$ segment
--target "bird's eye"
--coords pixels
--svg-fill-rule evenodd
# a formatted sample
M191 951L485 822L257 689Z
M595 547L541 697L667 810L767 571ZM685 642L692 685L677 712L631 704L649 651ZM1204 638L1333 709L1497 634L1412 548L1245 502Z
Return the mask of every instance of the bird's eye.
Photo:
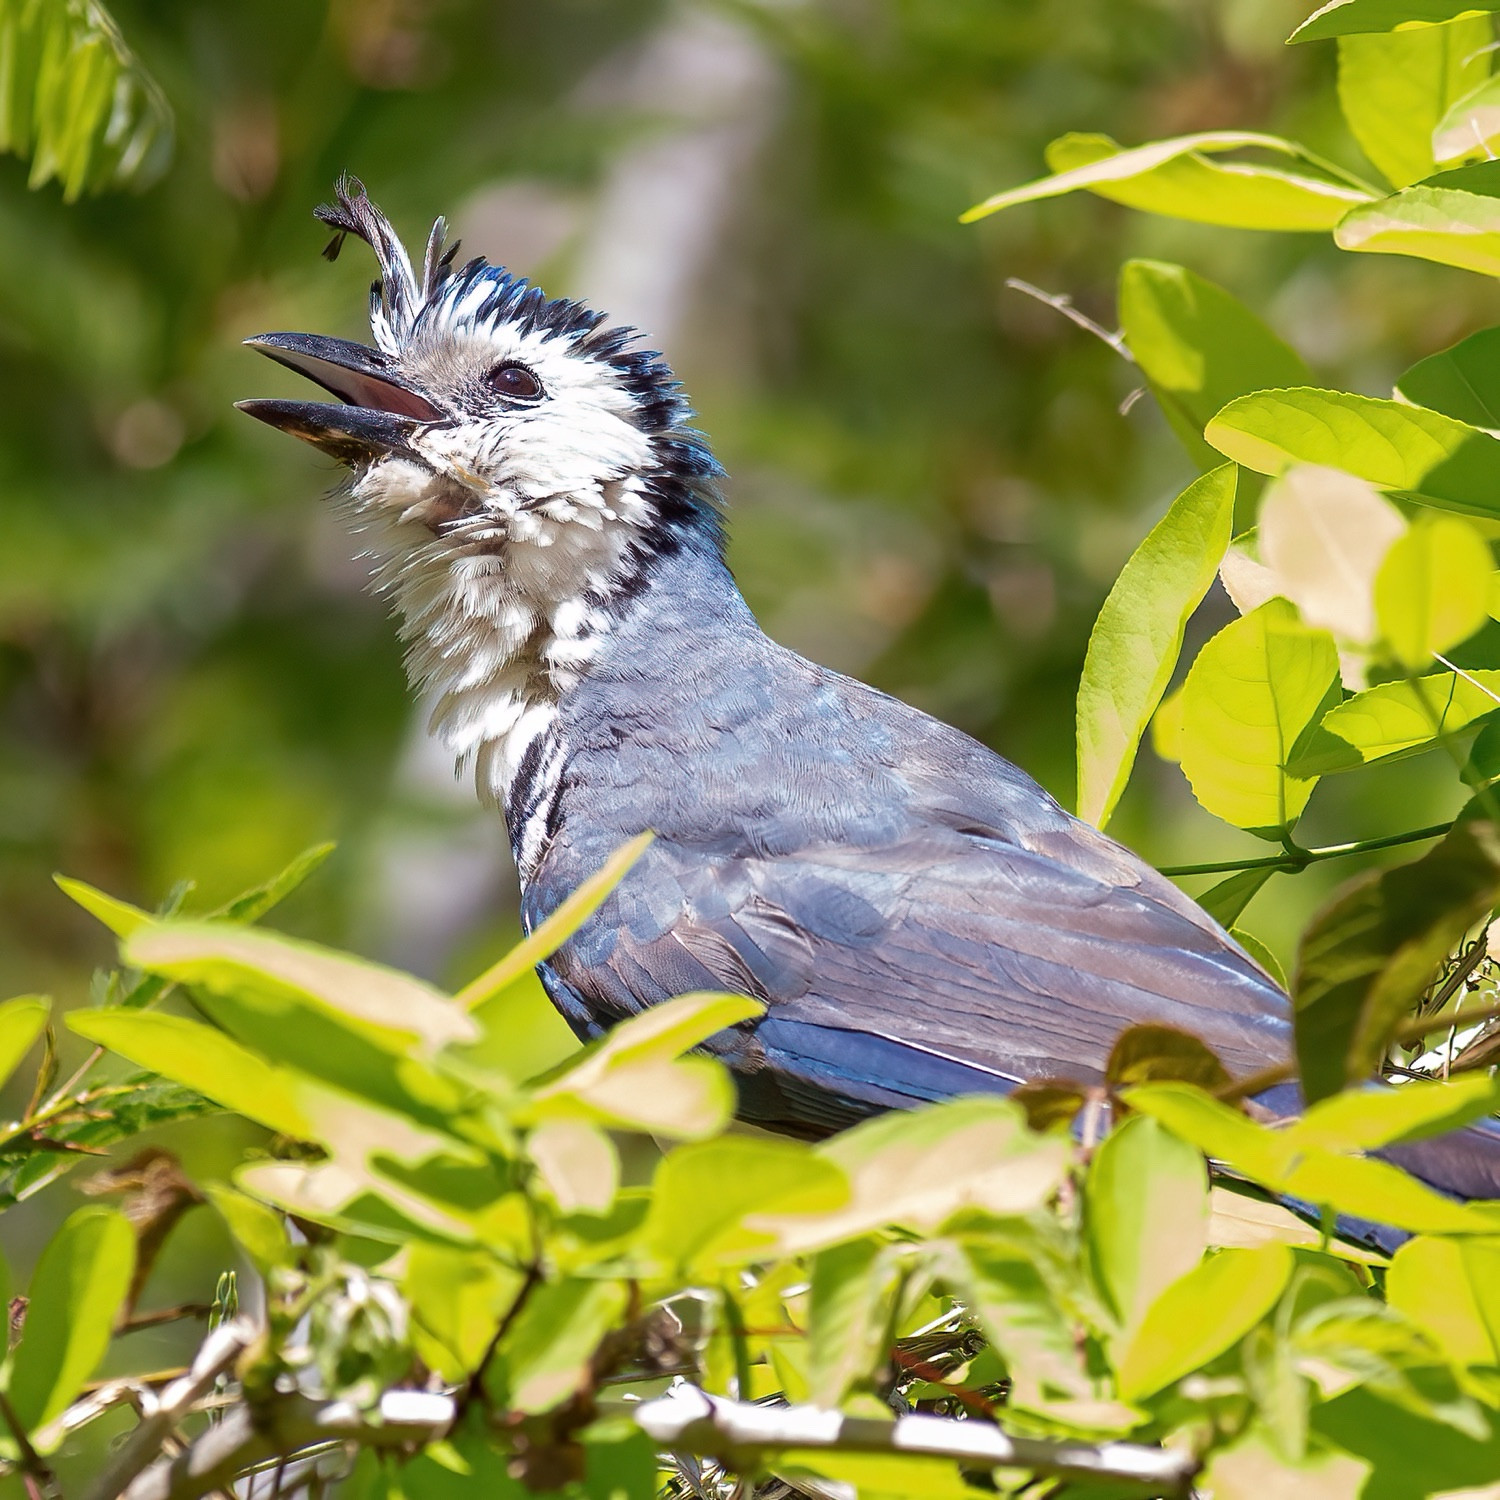
M534 400L543 395L543 388L539 379L528 367L515 362L505 362L492 369L485 378L485 384L496 394L509 399Z

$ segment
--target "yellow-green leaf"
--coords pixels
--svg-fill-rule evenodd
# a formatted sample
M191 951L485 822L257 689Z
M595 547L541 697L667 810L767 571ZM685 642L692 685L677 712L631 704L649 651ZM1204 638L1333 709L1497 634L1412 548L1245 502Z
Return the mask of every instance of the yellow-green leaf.
M1091 633L1077 700L1079 816L1103 827L1126 786L1143 732L1157 708L1177 662L1186 622L1209 588L1229 540L1238 470L1225 464L1194 482L1180 495L1127 562L1103 606Z
M1349 208L1378 197L1374 189L1298 145L1274 136L1242 131L1213 131L1184 136L1127 150L1103 134L1071 134L1053 142L1046 153L1052 176L997 194L965 212L962 222L971 222L1008 207L1083 190L1150 212L1224 226L1291 231L1324 231L1332 228ZM1292 171L1238 158L1224 163L1215 157L1244 149L1284 156L1307 170Z
M1435 656L1473 635L1485 623L1493 562L1489 546L1472 525L1454 516L1424 517L1390 547L1375 581L1374 596L1382 637L1400 663L1413 671L1428 667Z
M1285 769L1295 743L1338 697L1338 652L1329 633L1302 625L1290 603L1276 598L1225 627L1202 648L1184 684L1179 749L1182 767L1201 805L1236 826L1272 834L1295 823L1312 791L1314 779L1294 777Z
M0 1085L8 1079L45 1028L50 1011L50 1001L47 997L27 995L14 998L0 1004Z

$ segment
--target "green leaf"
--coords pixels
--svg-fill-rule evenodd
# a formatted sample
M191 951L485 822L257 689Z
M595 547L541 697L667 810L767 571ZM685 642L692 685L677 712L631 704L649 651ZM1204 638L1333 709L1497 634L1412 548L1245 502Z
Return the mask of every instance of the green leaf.
M155 920L151 914L80 881L66 876L54 875L54 881L61 891L117 936L125 938Z
M1057 1401L1091 1401L1094 1389L1083 1360L1076 1331L1035 1260L1022 1252L1025 1244L975 1237L964 1239L946 1265L947 1274L984 1333L1004 1361L1012 1380L1011 1404L1035 1410ZM1109 1422L1107 1410L1090 1414Z
M1479 84L1490 73L1487 46L1493 35L1487 16L1472 16L1442 24L1379 34L1347 34L1338 41L1338 94L1345 121L1368 158L1398 189L1428 176L1434 171L1433 132L1452 104Z
M213 913L211 917L248 924L257 921L299 887L324 863L337 847L334 842L323 842L310 847L298 855L281 871L269 880L246 891Z
M1149 260L1131 260L1122 267L1118 299L1120 321L1129 348L1169 422L1200 467L1212 468L1219 460L1202 438L1203 429L1212 416L1232 398L1259 389L1302 385L1311 378L1301 358L1240 301L1220 287L1181 266Z
M1491 825L1468 821L1455 826L1441 842L1416 862L1366 874L1346 884L1314 917L1301 938L1293 987L1297 1054L1305 1096L1313 1102L1374 1074L1395 1032L1440 965L1468 929L1500 901L1500 841Z
M871 1381L888 1356L896 1300L902 1281L902 1249L866 1237L820 1251L812 1260L808 1311L809 1397L816 1404L832 1408L839 1406L854 1386Z
M20 996L0 1004L0 1085L9 1078L45 1028L50 1012L50 999L40 996Z
M846 1173L801 1142L735 1135L675 1148L662 1160L653 1179L651 1205L642 1237L664 1264L685 1268L699 1265L716 1266L754 1260L775 1243L757 1223L769 1215L823 1213L843 1207L851 1197Z
M224 1184L210 1183L204 1187L205 1193L228 1227L232 1236L263 1276L277 1268L294 1264L297 1252L290 1240L284 1219L266 1206Z
M1473 526L1457 517L1425 516L1391 546L1375 580L1374 601L1383 639L1401 664L1413 671L1429 667L1434 657L1473 635L1485 622L1493 562L1488 544Z
M645 851L654 836L649 830L617 849L594 874L585 879L535 931L456 995L459 1006L469 1010L496 999L520 978L532 972L536 965L552 955L593 915Z
M1363 765L1396 760L1425 751L1500 709L1500 670L1482 670L1464 673L1444 672L1376 686L1335 705L1293 753L1289 769L1298 776L1317 776L1350 770Z
M1257 472L1278 475L1293 464L1306 463L1341 469L1386 490L1446 510L1500 518L1500 440L1439 413L1393 401L1311 388L1254 393L1231 402L1209 424L1204 435L1216 449Z
M477 1027L450 998L411 976L322 947L224 921L169 922L150 925L130 935L123 948L127 964L238 1002L294 1025L299 1012L312 1011L392 1054L429 1056L447 1045L471 1041L478 1036Z
M1500 1231L1500 1215L1489 1205L1457 1203L1387 1163L1320 1147L1285 1130L1274 1130L1254 1123L1229 1106L1198 1089L1175 1083L1155 1083L1126 1090L1123 1101L1132 1109L1160 1121L1206 1154L1270 1191L1335 1211L1421 1233L1494 1234Z
M424 1357L447 1381L458 1383L478 1369L506 1311L514 1304L525 1280L522 1271L501 1264L487 1253L417 1241L408 1248L402 1286L411 1304L413 1320L423 1336L419 1345Z
M1448 181L1459 174L1447 173L1350 212L1333 230L1338 247L1355 252L1407 255L1489 276L1500 275L1500 197L1471 191Z
M1177 499L1132 555L1110 592L1091 632L1077 703L1079 816L1103 828L1128 781L1141 738L1174 672L1187 621L1211 585L1229 541L1238 470L1224 465L1195 481Z
M1258 1425L1210 1455L1202 1479L1203 1491L1219 1500L1264 1500L1283 1495L1301 1500L1360 1500L1373 1466L1342 1451L1319 1444L1293 1454L1267 1427Z
M1388 32L1400 27L1437 25L1468 14L1500 10L1500 0L1400 0L1329 0L1297 27L1287 41L1299 43L1353 34Z
M1483 1074L1446 1082L1408 1082L1396 1087L1349 1089L1316 1102L1287 1132L1296 1143L1340 1151L1366 1151L1397 1143L1406 1143L1444 1134L1500 1110L1500 1081Z
M120 1008L70 1012L64 1019L70 1031L120 1054L139 1066L182 1083L224 1107L280 1133L304 1139L311 1135L310 1123L297 1101L291 1079L254 1053L217 1030L188 1019L152 1011Z
M1293 465L1269 486L1261 502L1255 538L1269 596L1292 600L1306 624L1329 630L1342 643L1367 646L1377 633L1373 591L1376 575L1391 546L1406 532L1407 524L1397 507L1366 481L1342 471L1315 465Z
M0 148L32 157L29 185L34 188L56 177L68 202L85 193L120 187L144 188L162 174L172 153L173 115L160 88L130 51L111 17L98 0L31 0L28 4L8 3L0 13Z
M1115 1088L1162 1079L1194 1083L1207 1089L1217 1089L1229 1081L1228 1074L1214 1052L1197 1036L1173 1027L1157 1024L1137 1024L1122 1031L1113 1044L1105 1066L1105 1081Z
M1500 135L1500 77L1488 76L1476 87L1452 103L1434 128L1432 135L1432 156L1438 166L1449 167L1472 160L1493 159L1493 144Z
M1250 902L1277 870L1269 867L1260 867L1236 872L1216 884L1196 898L1199 905L1226 929L1232 928Z
M1117 1374L1119 1392L1127 1401L1149 1396L1198 1369L1238 1342L1272 1310L1288 1283L1294 1264L1292 1253L1285 1246L1273 1245L1257 1249L1221 1250L1167 1287L1148 1308L1137 1332L1120 1359Z
M1228 227L1297 231L1329 231L1350 208L1379 196L1374 189L1298 145L1273 136L1241 131L1217 131L1188 135L1127 150L1103 134L1069 134L1050 144L1046 155L1054 175L990 197L960 216L967 223L1019 204L1086 190L1133 208ZM1286 157L1313 172L1277 169L1248 160L1216 161L1215 155L1248 149Z
M1035 1135L1025 1127L1023 1110L1006 1099L976 1096L873 1119L844 1132L816 1148L818 1154L842 1170L851 1185L848 1205L823 1214L759 1214L747 1221L750 1228L776 1235L779 1253L788 1254L833 1244L894 1224L930 1231L964 1208L974 1207L1002 1217L1029 1213L1047 1200L1066 1170L1068 1145L1057 1137Z
M1288 981L1280 962L1273 951L1257 937L1242 928L1235 927L1230 930L1230 935L1249 954L1283 991L1288 990Z
M1481 729L1472 742L1466 762L1461 773L1461 778L1469 787L1481 787L1489 785L1500 779L1500 720L1491 718Z
M1500 1365L1500 1241L1439 1239L1423 1236L1410 1240L1396 1251L1387 1271L1386 1292L1388 1303L1425 1330L1458 1365Z
M547 1120L527 1137L527 1154L536 1165L542 1186L563 1213L585 1212L603 1214L612 1206L619 1185L620 1163L618 1151L608 1134L588 1122L572 1119Z
M716 1033L763 1014L763 1003L746 997L706 993L680 996L650 1007L619 1025L533 1095L524 1115L538 1120L568 1116L683 1138L698 1138L716 1133L727 1122L734 1104L733 1086L721 1064L708 1058L680 1056Z
M1184 683L1179 747L1182 767L1202 807L1238 827L1274 834L1295 824L1313 789L1314 779L1291 776L1285 769L1295 743L1338 697L1340 664L1332 636L1301 624L1291 604L1275 598L1225 627L1202 648Z
M1407 401L1441 413L1475 427L1500 429L1500 328L1488 328L1474 334L1410 367L1397 381L1396 392Z
M13 1359L7 1393L17 1419L29 1432L51 1420L70 1404L102 1358L109 1343L116 1316L124 1302L135 1267L136 1238L128 1220L116 1210L98 1205L80 1208L67 1218L43 1250L30 1286L26 1322Z
M590 1360L604 1336L622 1320L627 1302L626 1288L620 1283L569 1278L541 1285L531 1293L486 1375L486 1388L507 1408L525 1412L540 1412L556 1406L579 1390L587 1379Z
M1209 1187L1204 1160L1197 1150L1151 1118L1134 1114L1105 1138L1091 1162L1085 1185L1085 1219L1089 1251L1096 1276L1114 1312L1122 1341L1130 1340L1149 1307L1166 1286L1195 1267L1205 1251L1209 1211Z

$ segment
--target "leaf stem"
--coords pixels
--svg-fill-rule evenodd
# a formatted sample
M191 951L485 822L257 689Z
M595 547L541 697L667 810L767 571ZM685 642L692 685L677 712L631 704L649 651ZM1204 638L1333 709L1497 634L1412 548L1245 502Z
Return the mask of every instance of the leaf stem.
M1296 873L1310 864L1330 859L1379 850L1442 836L1454 826L1451 821L1402 833L1310 849L1289 850L1283 854L1245 860L1230 860L1161 868L1159 873L1171 877L1227 873L1256 869L1278 869Z

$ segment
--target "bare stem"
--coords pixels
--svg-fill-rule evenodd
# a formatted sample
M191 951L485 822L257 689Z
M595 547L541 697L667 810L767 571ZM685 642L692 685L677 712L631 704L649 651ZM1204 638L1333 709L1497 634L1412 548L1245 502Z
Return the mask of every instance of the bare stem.
M1440 837L1450 831L1454 824L1450 821L1402 833L1310 849L1290 849L1282 854L1243 860L1230 860L1180 866L1161 867L1160 873L1172 877L1226 873L1258 869L1298 871L1312 863L1364 853Z

